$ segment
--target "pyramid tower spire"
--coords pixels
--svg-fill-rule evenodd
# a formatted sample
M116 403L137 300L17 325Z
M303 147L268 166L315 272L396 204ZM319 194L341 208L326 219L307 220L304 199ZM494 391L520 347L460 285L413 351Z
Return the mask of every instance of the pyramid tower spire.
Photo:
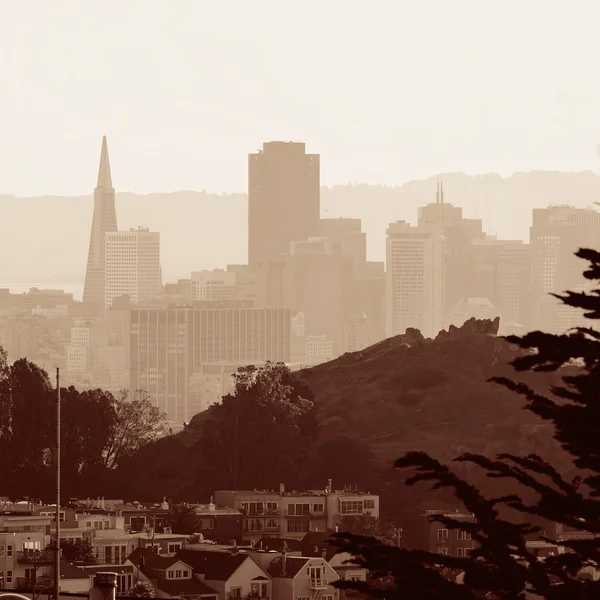
M117 223L115 205L115 191L112 185L112 181L106 136L103 136L97 185L94 194L94 208L83 297L83 301L91 307L93 305L96 312L104 315L105 303L105 237L106 233L117 231Z
M106 136L103 135L100 161L98 175L97 188L112 189L112 181Z

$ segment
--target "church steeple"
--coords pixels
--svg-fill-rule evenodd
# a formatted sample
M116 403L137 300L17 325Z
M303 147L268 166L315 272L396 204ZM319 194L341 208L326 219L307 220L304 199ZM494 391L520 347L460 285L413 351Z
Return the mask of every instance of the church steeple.
M100 161L98 175L97 188L112 189L112 181L106 136L103 135Z

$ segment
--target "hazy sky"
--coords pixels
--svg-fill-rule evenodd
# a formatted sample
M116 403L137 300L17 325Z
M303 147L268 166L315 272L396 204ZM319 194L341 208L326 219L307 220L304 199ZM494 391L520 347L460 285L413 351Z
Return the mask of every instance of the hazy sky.
M309 151L322 153L322 183L362 182L395 184L445 171L512 173L516 170L547 169L574 170L599 169L600 105L598 2L547 0L371 0L0 0L0 194L89 194L94 187L102 134L108 136L114 184L118 191L150 192L183 189L245 191L248 153L270 139L304 140Z

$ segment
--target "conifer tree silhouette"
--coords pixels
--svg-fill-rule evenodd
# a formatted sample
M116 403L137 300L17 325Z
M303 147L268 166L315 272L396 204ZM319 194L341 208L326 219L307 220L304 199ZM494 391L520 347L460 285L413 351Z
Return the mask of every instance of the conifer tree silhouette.
M368 582L336 582L336 587L358 591L372 598L415 600L471 600L476 598L580 600L600 597L600 583L584 572L600 564L600 329L591 327L577 327L560 336L536 331L522 337L508 336L506 340L523 350L511 363L516 371L549 372L561 370L561 384L551 387L549 395L542 395L526 385L504 378L491 378L491 382L504 386L525 399L527 409L552 426L554 438L570 456L577 476L568 479L555 467L536 455L520 456L507 453L491 458L469 453L456 457L455 462L470 463L484 470L488 477L513 481L537 500L527 503L519 493L489 498L446 466L422 452L411 452L396 461L394 467L412 473L405 483L430 482L434 489L450 488L473 518L472 523L442 515L433 515L429 518L446 528L462 530L471 534L475 546L469 557L452 556L385 545L375 539L343 533L332 534L331 543L356 557L356 561L371 572ZM583 309L589 320L600 320L600 284L591 292L553 294L566 305ZM543 540L559 544L566 550L541 560L526 544L526 537L533 534ZM563 525L580 534L558 540L543 534L539 527L530 524L537 517ZM575 255L589 262L584 278L600 283L600 252L581 248ZM498 510L507 506L524 516L525 524L510 521ZM455 575L462 572L465 577L457 584Z

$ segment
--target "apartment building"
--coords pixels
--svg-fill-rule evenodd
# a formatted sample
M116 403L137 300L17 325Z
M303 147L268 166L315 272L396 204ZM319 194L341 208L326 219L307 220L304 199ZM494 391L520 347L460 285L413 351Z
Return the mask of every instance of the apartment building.
M242 528L244 539L250 542L257 542L263 537L278 537L294 539L302 539L308 532L333 531L344 516L357 515L369 515L379 518L379 496L348 489L334 491L330 480L323 490L294 491L286 492L282 483L278 492L271 490L236 491L226 490L215 492L215 502L239 510L242 516Z
M47 533L52 521L51 517L32 514L32 512L16 511L8 511L0 515L0 587L7 589L20 589L29 587L36 579L39 586L49 587L52 583L49 572L54 562L54 553L44 551L49 540Z

